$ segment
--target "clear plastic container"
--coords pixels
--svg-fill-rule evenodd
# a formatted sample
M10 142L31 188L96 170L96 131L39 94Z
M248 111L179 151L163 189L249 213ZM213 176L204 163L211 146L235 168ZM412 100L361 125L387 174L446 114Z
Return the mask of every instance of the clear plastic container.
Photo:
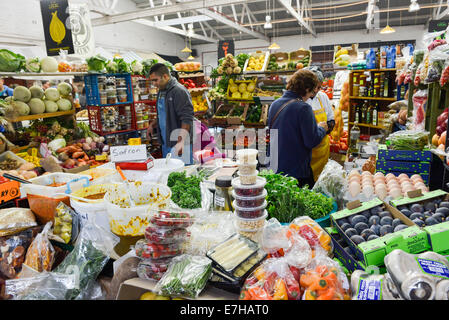
M267 196L267 191L264 189L262 194L258 196L254 197L246 197L238 196L233 189L232 194L232 196L235 200L235 206L242 208L253 208L258 207L263 205Z
M106 91L100 91L100 104L107 104L107 95Z
M117 96L119 97L118 98L119 102L122 102L123 103L128 101L127 96L125 93L124 95L122 94Z
M237 159L239 163L244 163L242 164L251 163L257 161L258 150L256 149L240 149L242 150L237 150L236 153Z
M233 203L234 210L237 216L242 218L249 219L256 219L261 217L265 214L265 210L267 206L267 202L265 200L264 202L261 206L255 207L250 208L240 207L237 205L235 200Z
M181 243L162 244L158 244L152 243L145 239L141 239L136 242L134 248L137 256L143 259L159 259L171 257L182 254L183 252Z
M144 129L144 123L145 123L142 119L141 121L137 121L136 123L137 125L137 129Z
M190 233L184 228L176 228L176 229L169 227L163 227L152 224L150 224L147 228L145 232L145 238L149 241L153 243L162 244L166 244L178 242L182 242L188 239Z
M117 87L117 95L127 95L127 88L125 87Z
M255 218L244 218L237 216L235 217L236 227L237 229L242 230L251 231L255 231L260 229L264 227L266 219L268 216L268 212L264 209L264 213L261 217Z
M141 279L148 280L159 280L164 274L167 270L172 258L165 258L163 259L156 259L158 260L149 259L140 261L137 267L137 274Z
M117 94L117 93L114 87L108 87L110 88L106 89L107 97L109 97L116 96Z
M154 210L150 212L151 219L150 217L150 222L155 225L164 227L179 228L187 228L193 224L193 219L188 213L180 211L172 210Z
M237 228L237 231L240 235L245 237L249 239L258 243L260 243L262 239L264 228L263 226L262 228L261 228L257 230L251 230L241 229Z
M244 185L252 185L256 184L257 180L257 176L259 172L256 169L256 171L248 175L244 175L239 172L238 174L240 178L240 182Z
M117 96L108 96L107 99L107 104L113 104L117 103Z
M252 174L256 171L257 167L258 161L253 161L255 162L247 163L237 163L237 164L239 168L239 173L243 175L248 175Z
M253 197L261 195L267 182L265 178L261 177L257 177L256 179L256 183L252 185L245 185L241 183L240 177L239 177L232 180L232 185L234 189L236 195L246 197Z

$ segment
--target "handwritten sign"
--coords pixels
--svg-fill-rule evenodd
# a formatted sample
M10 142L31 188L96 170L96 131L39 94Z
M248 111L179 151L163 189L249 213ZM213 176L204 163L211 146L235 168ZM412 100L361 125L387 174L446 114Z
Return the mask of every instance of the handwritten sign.
M132 161L147 160L147 149L146 145L127 145L125 146L121 146L111 147L110 150L111 162L119 162Z
M130 138L128 141L128 145L139 145L143 144L141 142L141 138Z

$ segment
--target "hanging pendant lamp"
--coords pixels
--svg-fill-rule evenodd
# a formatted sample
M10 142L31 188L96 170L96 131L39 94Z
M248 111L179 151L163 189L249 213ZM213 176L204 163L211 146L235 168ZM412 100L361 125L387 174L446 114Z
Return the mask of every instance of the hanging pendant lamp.
M388 4L387 19L387 26L379 32L381 33L379 34L390 34L396 32L395 29L389 26L389 13L390 1L388 0Z

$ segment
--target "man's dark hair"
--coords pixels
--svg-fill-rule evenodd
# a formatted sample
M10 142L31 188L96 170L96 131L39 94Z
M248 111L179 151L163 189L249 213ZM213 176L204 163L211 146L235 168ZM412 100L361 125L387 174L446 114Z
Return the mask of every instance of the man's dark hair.
M154 73L161 77L165 74L168 75L170 75L170 71L168 67L165 64L161 63L157 63L153 65L150 70L150 75Z
M287 85L287 90L289 90L297 93L300 97L304 97L307 93L314 90L320 83L317 76L313 72L309 70L301 69L296 72L289 81Z

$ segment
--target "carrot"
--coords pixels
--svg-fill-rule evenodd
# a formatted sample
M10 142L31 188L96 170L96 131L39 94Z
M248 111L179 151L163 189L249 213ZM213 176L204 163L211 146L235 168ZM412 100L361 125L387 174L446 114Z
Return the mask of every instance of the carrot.
M249 294L252 296L252 300L273 300L263 288L257 287L253 287L248 289Z
M72 154L72 158L76 159L79 158L84 157L85 153L83 152L75 152Z
M58 148L60 149L56 150L56 153L60 153L64 152L68 150L68 147L62 147L64 148Z
M83 160L85 161L89 161L89 156L88 158L87 154L84 154Z

